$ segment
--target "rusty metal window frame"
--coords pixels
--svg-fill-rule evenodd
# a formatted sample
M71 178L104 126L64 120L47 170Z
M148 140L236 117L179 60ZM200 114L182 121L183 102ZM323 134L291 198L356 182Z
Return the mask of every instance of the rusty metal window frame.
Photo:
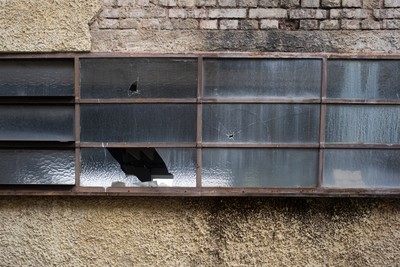
M74 87L75 97L71 104L75 105L75 142L73 146L75 150L75 186L27 185L0 185L0 195L71 195L154 196L304 196L321 197L344 196L350 197L381 196L400 197L400 189L388 189L326 188L322 186L324 152L326 148L339 148L400 149L400 144L325 144L326 109L328 104L393 105L400 105L400 100L362 100L340 99L327 99L327 63L329 59L387 59L400 60L400 54L348 54L326 53L258 53L236 52L204 52L200 53L175 54L155 53L62 53L40 54L0 54L0 59L52 59L57 58L74 60ZM184 103L197 104L197 126L196 143L106 143L105 147L188 147L196 149L197 166L196 173L196 187L126 187L120 188L86 187L80 186L80 179L81 165L80 152L81 148L103 147L104 143L80 141L80 105L93 103ZM87 58L164 58L192 58L197 60L198 70L197 98L184 100L180 99L80 99L80 59ZM258 98L250 99L207 99L203 97L203 63L206 58L293 59L318 59L322 61L321 76L321 94L319 99L306 99L302 100ZM204 103L311 103L320 104L319 144L292 144L224 143L202 143L202 115ZM319 149L319 163L317 188L238 188L216 187L202 187L202 149L207 147L222 148L230 147L243 148L252 148L256 147L269 148L308 148ZM0 142L2 147L7 147L15 145L10 142ZM71 147L68 143L65 147ZM41 146L39 142L36 146Z

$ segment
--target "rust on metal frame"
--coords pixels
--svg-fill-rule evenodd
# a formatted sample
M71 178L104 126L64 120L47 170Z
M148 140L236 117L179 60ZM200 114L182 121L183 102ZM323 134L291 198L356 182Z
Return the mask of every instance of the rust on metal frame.
M181 103L194 104L198 101L194 98L189 98L185 99L179 98L138 98L134 99L128 98L119 99L121 98L116 98L114 99L80 99L78 102L81 104L110 104L141 103Z
M140 148L152 148L150 147L159 148L195 148L197 143L193 142L168 142L170 143L162 142L108 142L80 142L78 147L85 148L100 148L104 147L127 148L135 147Z
M319 154L318 175L317 186L318 188L322 187L323 182L324 160L324 150L321 146L325 141L326 119L326 104L322 103L322 101L326 99L327 93L327 75L328 77L327 68L327 57L322 58L321 79L321 88L320 92L321 96L320 111L320 119L319 124L320 122L319 135Z
M76 144L80 144L80 106L78 102L79 102L80 96L80 62L78 56L74 57L74 84L75 106L75 118L74 116L75 123L74 128L75 126L74 136ZM76 190L80 185L81 163L80 151L80 147L75 147L75 183L76 187L73 189Z
M336 143L326 144L326 143L321 145L323 148L330 149L334 148L339 149L400 149L400 144L365 144L345 143Z
M361 188L357 189L323 188L297 188L293 189L289 188L244 188L196 187L136 187L114 188L110 187L106 188L98 187L81 187L76 190L71 186L0 186L0 196L14 196L18 195L41 196L168 196L191 197L206 197L221 196L225 197L232 196L238 197L255 196L269 196L302 197L392 197L400 198L400 189L369 189Z
M202 148L201 150L202 144L202 135L203 121L202 117L203 111L203 106L201 102L203 97L203 73L204 75L203 68L203 59L200 55L198 58L198 66L197 64L198 72L197 77L198 81L197 88L197 107L196 130L196 187L202 187Z
M268 98L262 97L264 98L240 98L242 99L236 98L206 98L202 99L202 103L239 103L248 104L246 103L252 104L273 103L288 103L293 104L297 103L299 104L318 103L318 104L322 101L318 98L312 98L308 99L298 98Z
M317 143L263 143L235 143L237 142L227 143L216 142L210 143L212 142L202 143L202 147L207 148L297 148L301 149L314 148L319 148L319 144Z
M365 100L359 99L324 99L323 98L322 103L331 104L349 104L358 105L356 104L363 105L400 105L400 100L392 100L386 99L388 100L380 99L363 99Z

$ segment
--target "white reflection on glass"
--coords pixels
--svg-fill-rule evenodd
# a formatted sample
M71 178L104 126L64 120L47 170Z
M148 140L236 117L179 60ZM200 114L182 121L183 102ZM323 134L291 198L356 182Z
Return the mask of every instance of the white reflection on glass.
M395 188L400 186L400 151L396 150L368 149L327 149L325 152L323 185L326 187L349 188Z
M315 187L317 178L318 160L318 150L308 149L257 149L243 148L213 149L203 149L203 155L202 160L203 164L202 181L203 186L234 187L271 187L280 188Z

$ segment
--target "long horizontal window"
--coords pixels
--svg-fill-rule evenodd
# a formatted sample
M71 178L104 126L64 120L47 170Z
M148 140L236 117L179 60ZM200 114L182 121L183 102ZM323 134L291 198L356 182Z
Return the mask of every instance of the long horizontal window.
M176 195L306 195L312 196L335 195L400 195L400 64L400 57L365 57L318 54L262 54L255 56L248 54L219 54L128 56L119 54L85 55L41 56L0 56L0 151L2 175L0 179L0 194L34 194L51 192L55 194Z

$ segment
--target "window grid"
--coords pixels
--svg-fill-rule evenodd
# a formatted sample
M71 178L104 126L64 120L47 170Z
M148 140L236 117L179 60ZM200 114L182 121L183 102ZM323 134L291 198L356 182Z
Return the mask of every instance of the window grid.
M385 105L400 105L400 100L363 100L341 99L327 99L326 95L327 85L327 63L329 58L347 59L350 55L330 54L259 54L255 56L247 53L217 54L186 54L182 55L176 54L146 54L140 55L132 54L131 57L180 57L197 58L198 64L198 78L197 99L191 99L80 99L80 58L94 58L103 57L107 58L124 57L128 55L115 53L105 54L93 54L84 55L66 54L50 54L47 58L74 58L75 106L75 148L76 162L75 167L76 185L72 187L68 186L1 186L0 195L38 194L49 195L102 195L106 194L117 195L177 195L181 196L234 195L244 196L248 195L259 196L273 195L286 196L330 196L334 195L359 196L377 195L382 196L400 196L400 189L376 189L326 188L322 187L324 153L326 148L369 148L400 149L400 144L393 145L389 144L325 144L326 114L327 105L346 104L374 105L378 104ZM203 58L260 58L269 59L273 58L322 59L321 80L321 94L319 99L305 99L293 100L284 98L280 99L257 98L253 99L215 99L203 98ZM320 105L319 144L289 144L281 143L277 144L239 143L203 143L202 136L202 112L204 103L286 103L290 104L299 103L312 103ZM80 149L88 147L133 147L188 147L195 148L197 157L196 180L196 188L165 187L147 188L112 188L80 187L81 162L80 157ZM223 148L227 147L246 148L313 148L319 150L319 161L318 180L316 188L215 188L201 187L202 159L202 148L208 147ZM196 143L112 143L80 142L80 104L95 104L119 103L178 103L197 104L197 120ZM351 55L351 59L400 59L400 55ZM44 58L43 55L5 55L1 58ZM13 146L12 142L1 142L3 147ZM46 147L57 147L50 144Z

